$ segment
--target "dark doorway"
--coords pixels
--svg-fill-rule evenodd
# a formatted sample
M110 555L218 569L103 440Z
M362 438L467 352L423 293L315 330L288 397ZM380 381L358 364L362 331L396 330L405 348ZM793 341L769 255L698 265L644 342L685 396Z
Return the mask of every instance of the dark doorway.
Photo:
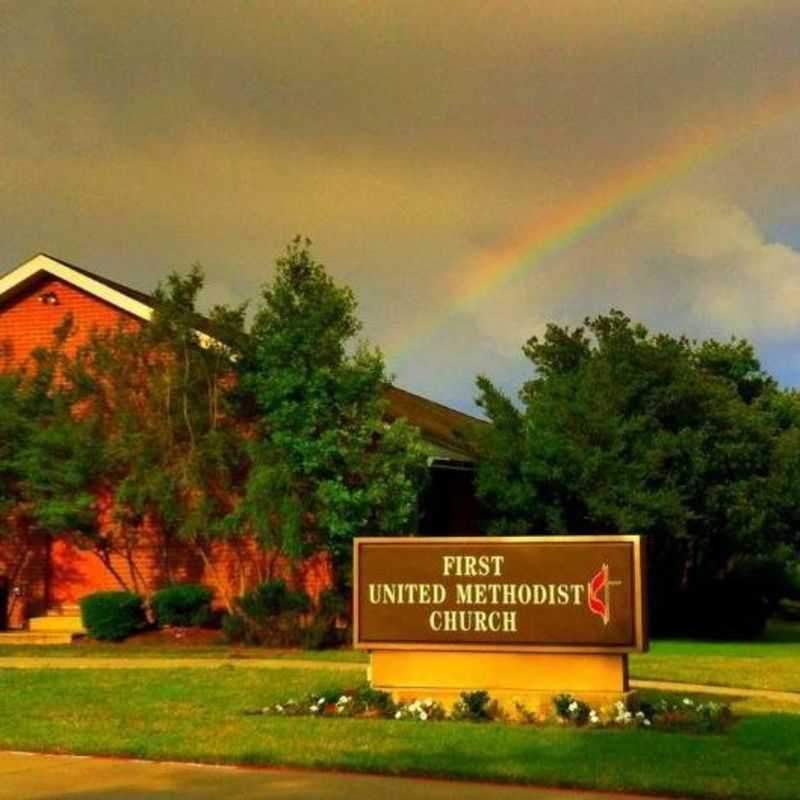
M474 480L474 468L469 464L435 462L431 465L429 483L420 503L421 512L418 529L420 535L440 536L475 535L479 534L479 506L475 495Z

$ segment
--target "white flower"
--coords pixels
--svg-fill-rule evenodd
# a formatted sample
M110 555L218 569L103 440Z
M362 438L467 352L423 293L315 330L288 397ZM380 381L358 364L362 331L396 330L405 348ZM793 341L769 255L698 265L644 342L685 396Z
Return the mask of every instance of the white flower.
M400 719L402 718L402 711L399 710L395 713L394 718L399 720Z
M275 710L279 713L282 713L283 711L284 710L282 705L279 704L275 706Z
M428 718L428 714L424 711L420 711L419 714L419 718L423 721L427 720Z
M694 705L694 703L691 699L687 698L683 698L683 704L686 706L690 707Z
M319 707L316 705L312 705L309 709L312 713L316 713L319 711Z
M570 712L574 712L578 710L578 703L575 701L573 701L569 704L568 709Z
M645 714L641 711L638 711L635 716L638 718L636 719L644 719Z
M326 698L321 696L317 702L318 705L324 705L325 701L326 703Z
M648 727L651 726L651 721L647 719L646 718L643 722L643 725Z

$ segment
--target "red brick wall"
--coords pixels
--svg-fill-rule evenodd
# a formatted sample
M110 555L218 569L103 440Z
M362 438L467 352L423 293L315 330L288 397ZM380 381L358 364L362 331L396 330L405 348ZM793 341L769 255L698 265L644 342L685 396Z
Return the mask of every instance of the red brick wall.
M74 540L64 538L53 541L50 552L50 576L48 602L49 607L74 604L87 594L102 590L120 590L122 586L115 576L114 571L121 577L127 587L147 595L171 583L201 583L215 591L214 606L223 607L226 593L231 599L262 581L271 578L282 578L295 588L302 588L314 599L332 583L331 563L325 554L317 555L295 566L278 554L263 551L250 539L236 546L220 543L213 545L211 555L212 568L206 568L204 561L196 550L183 543L172 543L165 548L162 538L152 533L143 535L129 558L119 551L110 557L112 572L95 552L80 548Z
M211 575L198 554L179 542L165 548L161 534L151 526L141 532L132 559L136 571L141 577L141 590L148 594L170 582L200 582L216 590L215 602L219 605L222 599L215 584L221 581L231 595L236 597L242 585L249 587L268 577L284 577L316 598L320 592L331 585L330 560L323 554L308 561L301 568L294 568L276 554L265 553L252 541L236 548L225 544L216 544L212 551L215 576ZM135 318L95 297L58 279L47 277L0 309L0 370L16 368L24 364L35 348L53 344L53 330L61 324L68 313L72 314L77 330L65 349L69 354L84 341L93 328L107 328ZM43 612L44 607L75 603L83 596L97 590L117 590L121 585L95 552L82 548L71 537L59 537L48 546L46 540L37 539L37 549L26 570L25 581L29 588L28 617ZM10 574L19 551L9 543L0 548L0 576ZM130 587L135 585L129 560L115 553L110 564ZM101 528L109 537L115 534L108 501L98 497L98 512L101 516ZM41 302L39 296L45 293L53 293L59 302L54 305Z
M53 344L53 332L64 320L67 314L72 314L76 327L76 332L67 345L66 351L70 353L85 340L92 328L110 328L125 320L134 320L131 316L97 298L58 279L45 277L26 292L0 308L0 369L14 368L23 365L35 348ZM53 293L58 301L54 306L43 302L38 297L47 293Z

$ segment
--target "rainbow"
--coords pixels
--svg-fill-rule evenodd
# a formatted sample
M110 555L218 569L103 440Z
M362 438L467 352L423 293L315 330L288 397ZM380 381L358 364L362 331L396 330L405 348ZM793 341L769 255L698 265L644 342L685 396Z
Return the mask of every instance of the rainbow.
M750 137L800 109L800 78L790 83L790 89L773 94L750 110L743 122L731 128L707 126L671 140L649 159L626 165L597 184L588 188L579 198L565 202L543 216L539 215L510 238L459 268L461 279L457 292L444 314L438 313L431 319L425 319L386 346L386 354L393 359L402 357L455 316L467 312L483 301L497 289L533 269L546 257L559 253L681 177L724 156Z

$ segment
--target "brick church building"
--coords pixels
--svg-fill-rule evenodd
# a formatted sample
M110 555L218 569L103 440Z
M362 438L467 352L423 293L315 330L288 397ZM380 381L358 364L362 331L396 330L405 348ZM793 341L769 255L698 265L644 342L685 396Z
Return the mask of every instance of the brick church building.
M34 349L53 343L53 331L71 314L77 332L67 345L75 349L93 328L109 328L127 320L144 324L152 317L153 299L146 294L42 253L0 277L0 372L24 367ZM120 583L92 550L81 549L69 534L47 535L20 529L15 536L0 538L0 629L25 627L43 631L58 629L65 615L74 615L77 602L85 595L101 589L120 589ZM473 463L464 433L466 427L480 420L394 386L387 388L388 418L403 418L419 428L429 450L430 483L422 500L418 529L419 534L473 534L478 532L478 510L473 487ZM227 574L235 558L240 570L243 562L249 584L275 572L276 556L250 545L242 552L232 553L230 545L221 545L214 551L214 565L219 574ZM150 592L169 582L163 570L163 545L154 531L151 544L141 544L133 561L144 591ZM293 579L314 596L328 584L327 559L322 555L293 570ZM172 580L208 583L204 565L186 551L170 553ZM130 562L115 556L114 570L130 579ZM98 514L111 513L98 500Z

